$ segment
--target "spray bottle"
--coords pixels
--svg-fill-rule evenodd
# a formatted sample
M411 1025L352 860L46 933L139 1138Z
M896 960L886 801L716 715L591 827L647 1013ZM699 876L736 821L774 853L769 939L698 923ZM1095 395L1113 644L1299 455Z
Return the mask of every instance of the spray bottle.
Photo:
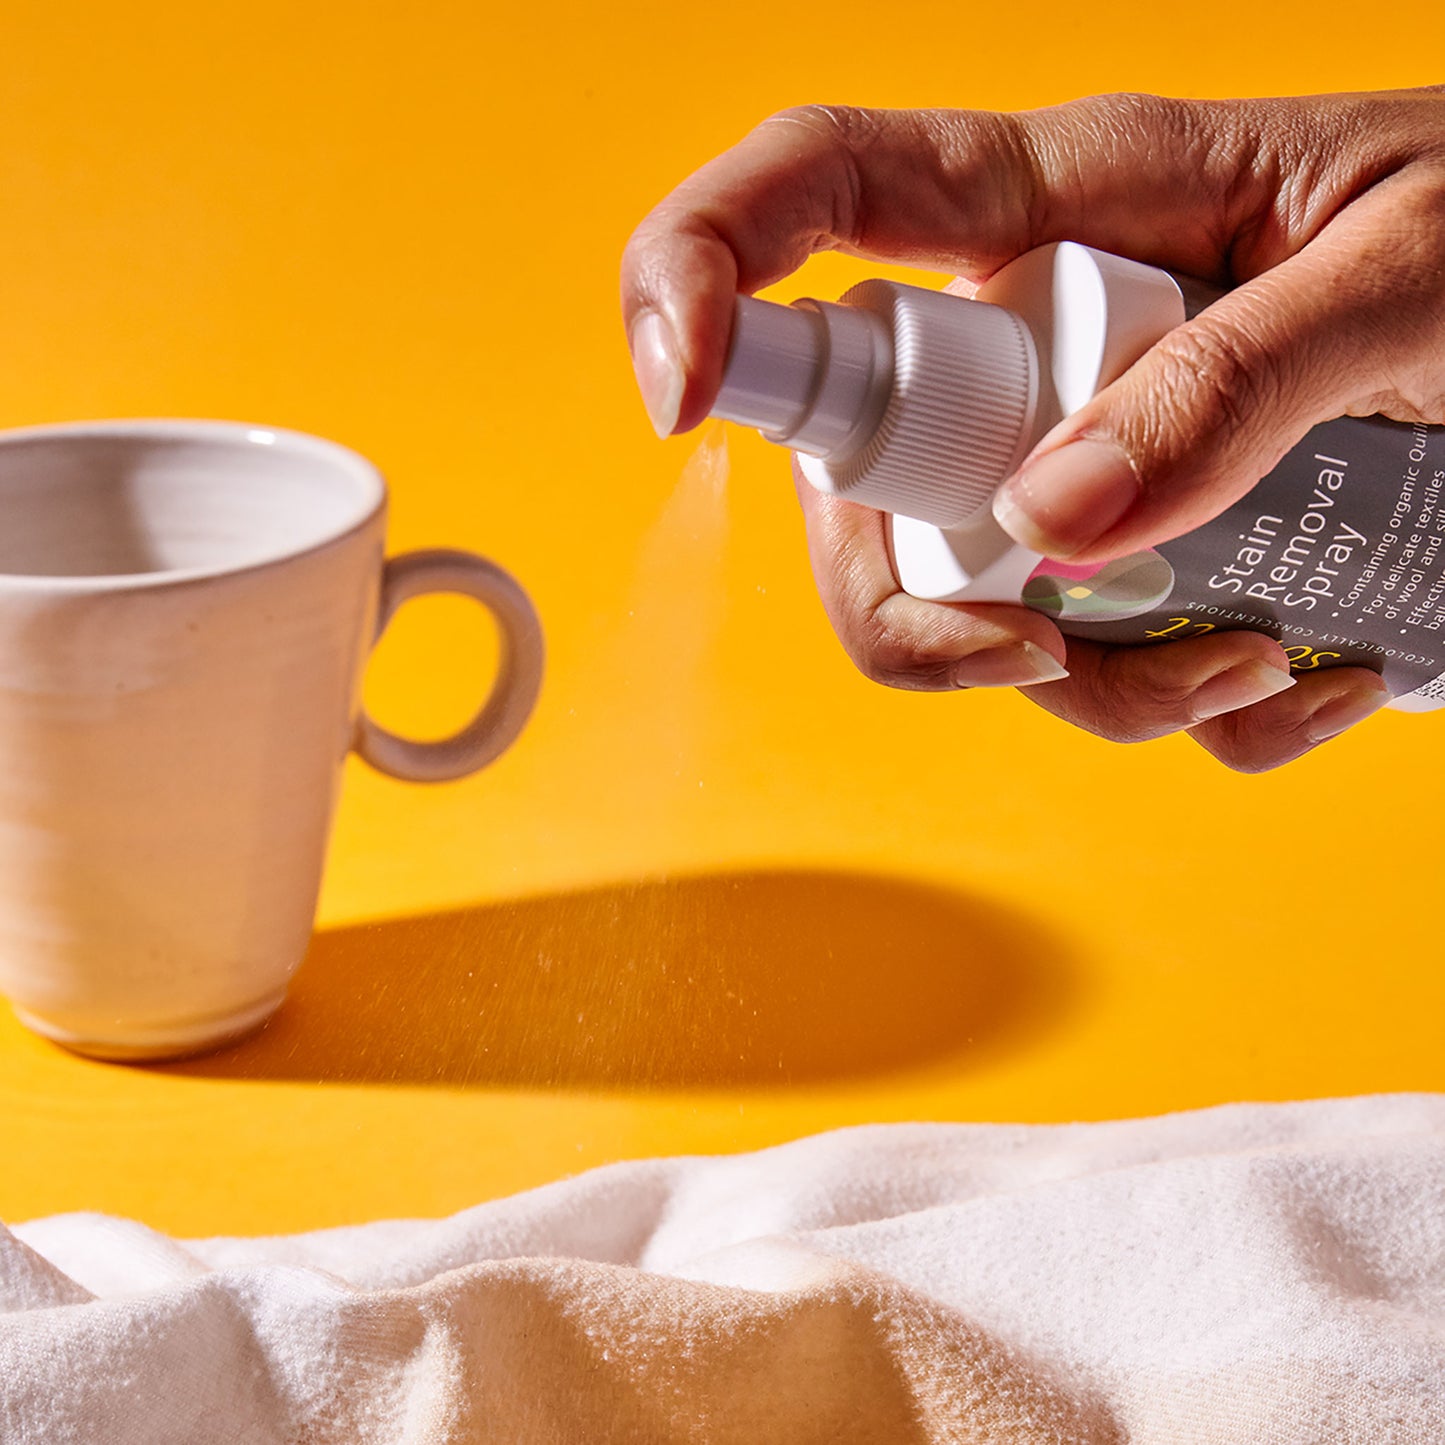
M867 280L833 303L805 300L786 306L740 296L716 415L756 427L768 438L799 453L802 473L818 489L888 512L894 565L903 590L926 600L1023 604L1048 614L1065 633L1124 645L1176 640L1220 629L1253 629L1280 640L1296 673L1334 665L1365 665L1382 674L1400 710L1425 711L1445 706L1445 427L1408 425L1381 418L1342 418L1316 427L1252 490L1212 522L1158 547L1101 564L1079 566L1047 559L1018 545L993 521L991 496L1046 432L1124 372L1152 344L1219 294L1158 269L1066 241L1031 250L996 273L971 300L884 280Z

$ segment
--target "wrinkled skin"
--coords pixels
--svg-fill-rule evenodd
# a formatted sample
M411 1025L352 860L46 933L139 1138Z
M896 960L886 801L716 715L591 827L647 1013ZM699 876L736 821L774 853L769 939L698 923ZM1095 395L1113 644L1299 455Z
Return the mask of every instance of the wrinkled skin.
M685 182L641 223L623 257L623 306L645 399L662 432L689 430L707 415L720 381L735 294L775 283L820 249L956 272L963 295L1026 249L1066 238L1233 287L1225 298L1160 341L1126 374L1044 438L1008 485L999 518L1018 540L1050 555L1097 561L1147 547L1200 525L1246 493L1313 424L1348 413L1445 424L1445 86L1416 91L1237 102L1185 102L1150 96L1106 96L1025 114L806 107L773 117ZM1258 772L1287 762L1370 714L1387 699L1380 678L1362 668L1323 670L1290 683L1281 647L1262 635L1229 631L1157 648L1127 649L1064 638L1048 619L1022 608L929 603L901 594L886 554L881 514L819 494L799 485L819 591L840 639L865 674L889 685L922 689L1015 684L1056 715L1111 740L1141 741L1184 729L1230 768Z

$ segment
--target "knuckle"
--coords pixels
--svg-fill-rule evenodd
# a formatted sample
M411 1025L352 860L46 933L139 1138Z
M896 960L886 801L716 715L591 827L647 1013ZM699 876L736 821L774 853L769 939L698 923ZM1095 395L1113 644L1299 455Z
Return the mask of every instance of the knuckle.
M1392 290L1404 292L1413 300L1439 299L1440 268L1445 259L1445 165L1437 164L1413 169L1407 181L1398 185L1391 200L1388 225L1380 227L1369 259L1383 268Z
M1271 771L1301 755L1306 749L1296 746L1281 749L1277 742L1272 746L1260 738L1236 729L1225 719L1217 719L1190 730L1190 736L1213 757L1230 771L1243 775L1258 775Z
M1187 721L1188 705L1198 688L1197 680L1179 681L1147 675L1143 680L1136 679L1134 683L1135 704L1141 715L1154 719L1169 719L1175 728Z
M1439 363L1445 341L1445 291L1440 282L1445 273L1445 166L1439 166L1401 192L1392 206L1389 225L1373 238L1368 268L1373 282L1360 307L1359 325L1384 363L1380 369L1388 384L1376 401L1381 409L1388 409L1400 399L1419 419L1435 423L1445 421L1445 369ZM1389 305L1379 305L1379 295L1389 296Z
M1436 323L1440 318L1441 295L1440 280L1445 263L1445 165L1429 167L1428 173L1418 176L1408 188L1402 186L1391 207L1390 226L1377 240L1378 260L1391 291L1409 302L1411 311L1420 310Z
M947 664L930 658L914 649L906 638L885 635L871 639L853 653L855 663L870 680L883 685L904 690L939 690L951 686L947 673Z
M1086 730L1109 741L1122 744L1134 744L1153 740L1179 729L1183 725L1171 716L1172 711L1135 684L1123 687L1101 675L1090 688L1086 703L1075 720Z
M876 134L877 122L872 113L861 108L817 103L810 103L786 108L776 112L762 123L763 128L798 127L830 146L853 150Z
M825 198L821 208L831 218L815 240L815 249L824 249L837 242L853 243L866 226L863 185L859 157L879 140L883 125L879 115L866 109L813 103L777 111L758 127L759 132L788 128L796 135L800 133L808 144L797 168L804 184Z
M1130 162L1137 158L1141 141L1151 149L1163 149L1176 156L1196 155L1205 160L1211 148L1210 140L1214 130L1211 120L1217 107L1210 104L1142 92L1124 91L1089 97L1073 103L1098 145Z
M1102 739L1116 744L1131 745L1154 740L1176 729L1151 724L1142 716L1121 705L1118 699L1102 699L1103 706L1080 711L1073 721L1086 731Z
M1078 721L1089 731L1112 742L1130 744L1151 741L1184 729L1191 721L1189 704L1199 684L1195 676L1158 664L1172 659L1122 648L1110 653L1088 682L1086 702Z
M1298 751L1293 751L1286 757L1273 757L1242 755L1227 753L1219 757L1224 766L1236 773L1248 776L1254 776L1273 771L1288 761L1293 761L1302 754Z
M865 611L854 633L850 653L859 670L873 681L887 686L909 690L938 690L952 687L951 674L959 659L958 650L942 635L924 633L900 619L890 616L886 606L878 606Z
M1187 420L1192 436L1175 438L1170 451L1202 434L1237 431L1255 421L1270 395L1272 364L1259 346L1237 330L1198 324L1177 327L1155 344L1153 359L1160 384L1152 389L1154 396L1185 399L1174 424ZM1162 433L1169 423L1161 416L1155 423Z
M1143 133L1153 135L1160 131L1173 132L1179 129L1186 112L1186 102L1146 92L1121 91L1096 95L1073 102L1079 111L1110 130L1133 136Z
M1115 715L1102 718L1094 717L1082 721L1079 725L1092 734L1102 739L1116 744L1130 745L1153 740L1162 735L1156 730L1145 729L1131 724L1122 717Z

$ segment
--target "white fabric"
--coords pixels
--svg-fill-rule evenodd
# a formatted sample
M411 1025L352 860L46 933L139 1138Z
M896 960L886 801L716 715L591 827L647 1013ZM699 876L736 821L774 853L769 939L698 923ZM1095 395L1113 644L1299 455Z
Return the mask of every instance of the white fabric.
M75 1214L29 1223L0 1238L0 1437L7 1445L444 1442L580 1445L983 1442L1066 1445L1441 1445L1445 1440L1445 1096L1394 1096L1278 1106L1237 1106L1152 1120L1057 1127L915 1125L853 1128L750 1155L623 1163L438 1221L384 1222L287 1238L174 1241L125 1220Z

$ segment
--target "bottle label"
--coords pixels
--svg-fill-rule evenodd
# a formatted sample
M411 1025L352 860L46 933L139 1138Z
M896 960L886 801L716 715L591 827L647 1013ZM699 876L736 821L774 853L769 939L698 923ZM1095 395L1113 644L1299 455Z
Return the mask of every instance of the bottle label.
M1344 418L1317 426L1250 492L1214 521L1154 549L1090 568L1044 561L1025 585L1023 602L1054 617L1067 634L1125 644L1169 642L1229 628L1266 632L1281 641L1297 674L1336 665L1364 665L1380 673L1393 694L1413 693L1445 675L1445 427L1403 424L1380 418Z

